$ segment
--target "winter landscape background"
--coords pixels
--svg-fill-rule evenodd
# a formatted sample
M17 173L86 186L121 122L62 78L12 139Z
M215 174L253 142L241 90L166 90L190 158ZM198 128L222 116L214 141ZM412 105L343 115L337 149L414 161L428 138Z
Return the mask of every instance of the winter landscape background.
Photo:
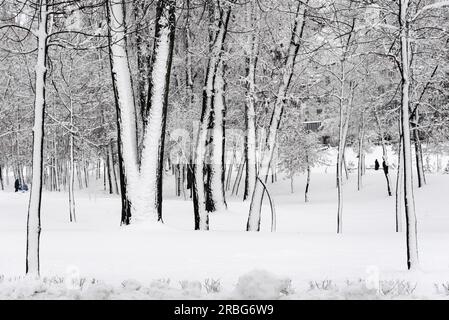
M448 86L449 1L439 0L286 1L266 0L103 0L39 1L6 0L0 4L0 299L233 299L446 299L449 295L449 277L447 191L449 187Z

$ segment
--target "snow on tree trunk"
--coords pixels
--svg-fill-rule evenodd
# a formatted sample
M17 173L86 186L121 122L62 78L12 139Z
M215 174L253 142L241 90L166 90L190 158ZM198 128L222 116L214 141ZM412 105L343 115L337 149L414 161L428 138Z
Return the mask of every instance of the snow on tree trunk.
M407 13L409 9L409 0L400 0L399 7L400 36L401 54L401 74L402 78L401 85L401 126L403 137L403 150L404 160L403 164L404 180L404 205L406 221L406 235L407 257L407 265L408 269L414 269L419 268L417 234L417 223L415 211L412 176L412 159L409 116L410 72L410 50L409 27L407 20Z
M115 103L117 111L117 123L118 145L120 173L121 187L122 213L121 224L129 224L132 215L134 215L135 205L134 201L136 197L139 174L138 169L137 142L137 135L135 105L127 50L126 37L126 26L124 16L124 4L123 0L107 0L107 11L109 39L109 52L113 85L114 91Z
M257 174L256 167L256 123L255 100L256 96L255 79L258 54L259 38L257 31L255 30L250 35L248 39L249 52L247 53L246 64L246 90L245 113L245 126L246 126L244 151L246 166L245 187L243 200L249 199L252 195L255 187ZM250 25L253 29L257 24L257 18L255 12L256 8L253 2L249 15Z
M258 174L261 181L266 182L268 177L271 161L273 157L273 152L275 147L278 128L280 123L284 106L284 102L290 83L293 74L296 57L298 52L303 33L305 23L306 3L299 2L296 11L291 40L289 44L286 61L282 71L281 79L277 94L265 147L262 152ZM260 231L261 209L264 191L263 187L261 183L256 183L252 196L247 224L247 231Z
M174 41L175 21L175 0L160 0L157 4L155 36L154 46L152 58L151 73L149 80L148 101L148 113L142 146L142 151L140 173L140 188L141 192L139 206L139 216L153 219L156 221L162 221L162 190L165 134L168 97L173 48Z
M225 197L224 182L224 176L225 172L224 167L224 155L225 137L224 120L226 109L224 95L225 86L223 61L219 61L215 75L213 100L208 120L208 132L210 135L207 151L209 152L208 174L206 183L207 187L206 200L206 208L209 212L220 211L227 208Z
M345 148L346 146L346 141L350 118L352 106L352 102L354 94L354 85L352 81L350 83L349 94L349 98L347 104L344 103L345 97L345 72L344 62L342 62L341 69L341 82L339 102L339 140L337 156L337 168L336 172L337 192L337 233L342 233L342 229L343 223L342 224L343 204L343 177L342 173L343 169Z
M231 10L229 6L221 8L216 34L213 40L210 51L210 55L207 68L207 72L203 92L203 101L201 117L197 135L196 142L194 165L194 194L193 199L195 219L195 229L200 230L209 230L209 217L206 208L206 191L204 187L204 163L205 149L208 133L208 123L207 118L212 108L212 104L214 100L213 95L215 77L217 73L217 69L221 59L225 39Z
M47 55L48 23L47 0L41 0L39 6L38 31L37 30L38 43L38 47L35 77L34 125L33 130L32 176L32 182L28 209L27 224L26 264L26 273L31 276L39 276L40 267L39 260L39 251L41 224L40 219L41 208L42 188L43 151L44 131L45 91L47 68Z
M398 154L398 158L397 175L396 179L395 210L395 219L396 223L395 228L396 232L402 232L402 217L403 185L404 181L403 180L403 140L401 127L399 124L399 131Z

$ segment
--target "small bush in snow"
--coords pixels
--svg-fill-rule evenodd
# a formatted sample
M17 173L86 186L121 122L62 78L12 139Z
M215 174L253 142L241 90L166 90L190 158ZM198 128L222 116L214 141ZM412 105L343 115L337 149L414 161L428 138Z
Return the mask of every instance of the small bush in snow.
M418 283L412 284L408 281L402 280L386 280L384 281L380 281L380 292L382 295L395 296L407 296L411 295L415 291L417 284Z
M122 282L122 286L125 290L130 291L136 291L140 289L141 288L141 284L137 281L133 279L129 279Z
M240 277L236 286L236 294L243 299L277 299L284 295L288 295L294 292L291 286L291 280L286 278L280 278L273 274L263 270L254 270Z
M309 289L312 290L329 290L336 289L336 285L335 287L332 283L332 280L330 280L324 279L326 280L318 281L310 281L309 284Z
M192 281L184 280L179 282L182 289L184 295L199 296L201 295L201 291L202 287L201 283L198 281Z
M434 285L436 289L436 292L439 294L449 295L449 282L446 282L444 283L439 284L435 283Z
M156 288L159 289L165 289L169 287L170 283L170 279L168 278L164 279L161 279L153 280L150 285L150 287Z
M207 293L218 293L221 289L221 284L219 279L215 280L211 278L206 278L203 285Z

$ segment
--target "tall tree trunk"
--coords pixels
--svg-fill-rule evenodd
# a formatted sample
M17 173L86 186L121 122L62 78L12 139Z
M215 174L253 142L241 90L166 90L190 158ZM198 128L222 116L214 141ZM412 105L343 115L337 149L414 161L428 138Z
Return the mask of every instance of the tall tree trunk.
M412 177L412 161L409 114L410 66L411 55L410 50L409 27L407 20L407 13L409 9L409 0L400 0L399 7L400 36L401 52L401 73L402 77L401 86L401 125L403 136L403 147L404 161L403 165L404 179L404 205L406 221L406 235L407 257L407 265L408 269L414 269L419 268L417 234L417 222L415 212L415 208Z
M47 45L48 33L48 11L47 0L41 0L38 9L39 13L37 37L38 37L38 47L35 77L34 125L33 130L32 179L32 184L29 201L27 221L26 269L26 273L32 276L39 276L40 267L39 260L39 251L41 224L40 220L42 189L43 152L44 132L45 91L47 68L47 55L48 49Z
M353 82L350 82L349 95L349 100L346 106L344 102L345 92L345 78L346 72L343 60L341 68L341 83L340 92L339 107L340 113L339 117L340 121L339 126L339 141L337 157L337 196L338 200L337 209L337 233L342 233L343 229L342 228L343 224L342 220L343 208L343 173L344 155L346 143L347 134L349 125L352 108L352 102L354 94L354 86Z
M126 32L126 26L124 16L124 0L107 0L107 7L108 28L109 36L109 53L117 119L118 152L121 187L121 224L129 224L133 215L135 210L133 201L136 194L139 175L138 168L136 115L135 110L135 104L131 79L127 49Z
M149 79L148 100L147 104L148 112L142 147L141 168L141 178L140 183L144 194L141 198L142 212L143 216L162 222L162 188L164 164L164 152L167 110L170 76L174 41L175 23L175 0L159 0L157 4L156 13L156 19L155 36L151 68L151 74Z
M196 140L196 145L194 165L194 177L193 190L194 194L193 198L195 221L195 229L200 230L209 230L209 216L206 207L206 202L204 184L204 164L205 146L207 138L207 132L208 126L207 117L212 109L213 97L214 81L221 58L231 10L230 6L224 6L219 9L219 15L217 23L216 33L210 48L210 54L208 63L204 89L203 90L203 101L201 117Z
M208 157L209 161L208 166L208 173L206 183L206 208L209 212L220 211L227 208L225 197L224 182L225 175L224 158L225 136L224 119L226 110L224 96L225 85L224 74L224 69L223 62L219 61L215 75L213 99L208 119L208 131L209 135L207 152L209 153Z
M258 176L262 181L266 182L268 177L271 162L275 146L278 128L281 120L284 106L284 102L290 83L293 74L296 57L298 52L303 33L305 22L306 7L308 2L298 2L291 39L288 49L287 56L283 69L280 83L277 94L265 147L262 153L260 167L258 172ZM264 191L262 183L256 183L251 201L247 225L247 231L260 231L261 209Z
M243 200L249 199L252 195L255 187L257 174L256 161L256 116L255 107L256 89L255 85L256 81L255 77L258 58L259 47L259 35L256 27L257 25L258 15L256 15L256 5L253 0L249 11L249 25L254 31L250 33L248 41L249 51L247 54L246 63L246 90L245 113L245 123L246 131L244 137L244 151L246 167L245 186Z

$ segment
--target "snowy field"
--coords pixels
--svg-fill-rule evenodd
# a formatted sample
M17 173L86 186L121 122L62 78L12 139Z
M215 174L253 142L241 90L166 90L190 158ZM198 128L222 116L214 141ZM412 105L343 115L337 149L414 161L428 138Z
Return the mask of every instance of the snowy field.
M406 270L405 239L404 233L395 233L395 198L387 196L383 171L366 170L363 191L357 192L355 172L345 182L343 225L343 234L336 235L336 192L334 170L318 168L312 172L309 203L304 203L304 176L295 177L295 193L290 193L290 181L280 177L276 183L267 183L274 200L277 214L277 232L270 233L270 207L264 207L260 233L244 232L248 213L248 203L242 203L239 198L228 199L228 211L211 215L211 232L193 231L192 202L174 196L172 176L166 175L164 213L165 226L157 227L143 224L120 227L120 197L107 195L100 185L76 193L78 223L68 223L68 198L65 192L44 192L42 204L41 273L45 279L31 284L22 278L25 272L26 215L29 193L14 193L11 186L0 194L0 294L0 298L72 298L199 298L371 298L449 298L449 256L446 251L449 246L449 218L448 205L449 175L438 173L427 175L427 186L415 191L417 210L421 270L411 273ZM380 291L368 286L373 282L380 283ZM396 174L391 169L393 186ZM219 286L211 284L213 280L219 280ZM374 159L372 155L367 157L368 164Z

